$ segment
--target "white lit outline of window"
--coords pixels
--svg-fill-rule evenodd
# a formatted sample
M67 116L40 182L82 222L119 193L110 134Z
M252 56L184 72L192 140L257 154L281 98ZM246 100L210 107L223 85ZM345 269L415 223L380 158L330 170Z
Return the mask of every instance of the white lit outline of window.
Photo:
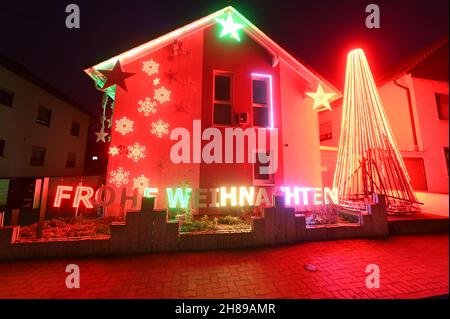
M256 73L252 73L251 76L258 77L267 78L269 79L269 83L270 107L270 127L269 125L268 129L273 129L274 127L273 107L273 103L272 80L272 76L267 74Z

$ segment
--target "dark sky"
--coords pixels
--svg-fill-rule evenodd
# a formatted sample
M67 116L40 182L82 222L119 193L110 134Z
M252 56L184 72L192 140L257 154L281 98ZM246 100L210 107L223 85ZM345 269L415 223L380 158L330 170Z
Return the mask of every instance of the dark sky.
M160 1L116 0L74 0L17 1L0 0L0 53L14 59L42 78L80 103L94 115L100 112L100 93L95 90L93 83L81 70L95 64L229 5L233 6L264 32L293 55L303 60L340 89L343 87L346 53L354 47L362 47L366 52L375 76L383 74L404 58L448 33L449 0L357 0L239 1L182 1L164 0ZM365 6L370 3L379 4L381 12L381 29L367 29L365 25ZM65 6L71 3L79 4L81 11L81 29L67 29L64 22L66 17Z

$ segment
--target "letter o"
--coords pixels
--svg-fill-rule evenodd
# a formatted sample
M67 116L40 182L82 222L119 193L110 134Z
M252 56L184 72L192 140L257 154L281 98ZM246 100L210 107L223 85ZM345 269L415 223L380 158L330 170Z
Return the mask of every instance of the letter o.
M115 190L112 186L106 185L104 186L103 186L98 189L97 190L95 194L94 203L97 207L105 207L111 205L115 200L116 194ZM109 196L107 196L108 194L109 192ZM106 194L104 193L107 192Z

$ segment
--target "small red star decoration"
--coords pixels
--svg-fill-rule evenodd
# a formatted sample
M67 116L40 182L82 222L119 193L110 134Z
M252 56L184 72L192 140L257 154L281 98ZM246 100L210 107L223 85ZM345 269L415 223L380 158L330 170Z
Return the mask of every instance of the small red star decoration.
M135 74L133 73L127 72L123 72L119 59L114 66L113 69L109 70L98 70L100 73L104 75L107 79L102 89L105 89L114 85L116 85L127 91L125 80L127 78Z

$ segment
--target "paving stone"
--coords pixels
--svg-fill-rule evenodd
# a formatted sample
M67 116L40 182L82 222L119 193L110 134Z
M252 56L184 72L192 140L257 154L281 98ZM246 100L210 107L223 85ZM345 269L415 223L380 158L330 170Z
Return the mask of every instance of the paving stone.
M277 247L240 250L164 253L152 253L144 255L119 255L115 258L98 256L12 261L0 262L0 298L179 298L183 297L208 298L336 298L344 299L381 298L420 298L448 294L449 288L449 241L448 234L437 235L393 236L380 240L368 238L336 241L306 242ZM65 268L70 262L79 265L81 273L81 288L75 290L65 289L64 282L66 277ZM366 274L365 269L368 264L377 264L381 271L381 285L379 289L368 289L365 285ZM179 248L192 249L192 234L180 234ZM35 248L18 243L14 245L14 254L36 253ZM218 246L230 249L232 237L228 234L221 240L217 237ZM83 246L108 245L110 241L86 240ZM312 263L319 269L315 272L305 271L304 264ZM203 236L204 243L214 240ZM241 233L241 241L245 240L245 235Z

